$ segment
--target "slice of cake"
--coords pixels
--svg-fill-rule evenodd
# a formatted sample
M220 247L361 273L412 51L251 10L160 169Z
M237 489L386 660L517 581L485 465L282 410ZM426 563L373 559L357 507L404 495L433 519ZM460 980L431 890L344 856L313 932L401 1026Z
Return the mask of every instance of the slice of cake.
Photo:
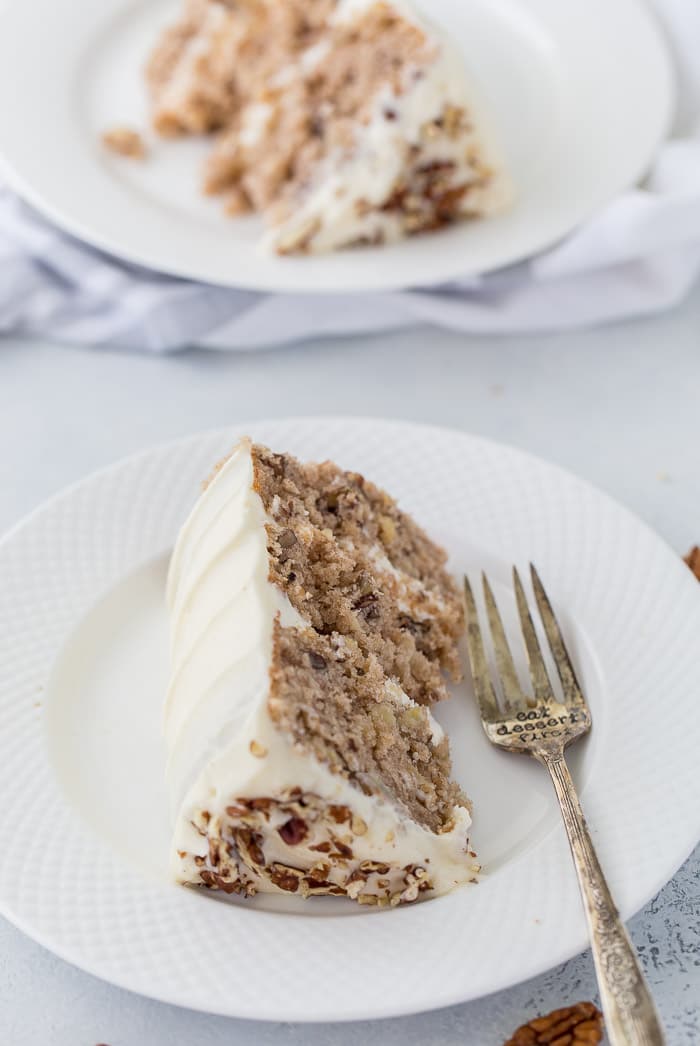
M402 0L188 0L182 20L166 32L153 53L148 68L155 129L163 135L219 133L205 172L205 191L224 194L230 212L260 211L269 227L265 245L280 253L327 251L348 245L385 242L442 226L462 218L488 215L510 202L510 188L485 131L479 103L466 79L462 59L447 37Z
M167 773L174 821L173 868L177 880L246 895L260 891L347 896L367 904L394 905L428 891L443 892L474 878L477 868L468 842L469 804L451 777L448 742L428 707L446 696L443 669L456 678L461 673L456 644L464 622L460 595L444 567L445 555L390 497L358 475L331 464L306 464L243 440L213 474L179 535L168 574L172 669L164 716L169 759Z

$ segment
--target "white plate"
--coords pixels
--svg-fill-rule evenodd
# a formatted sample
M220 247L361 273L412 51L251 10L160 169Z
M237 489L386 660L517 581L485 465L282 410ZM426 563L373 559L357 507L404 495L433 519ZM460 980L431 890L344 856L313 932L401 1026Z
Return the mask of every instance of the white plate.
M466 683L437 715L451 732L457 775L475 802L473 840L485 867L482 883L418 905L386 912L363 909L342 900L259 897L248 903L177 887L165 875L168 835L159 718L167 668L163 590L167 552L207 470L232 444L235 434L226 430L156 448L97 474L49 502L9 534L0 545L0 793L3 797L0 910L23 930L60 955L96 975L155 998L223 1014L282 1020L331 1020L397 1015L477 997L536 974L585 947L586 935L573 868L548 781L538 766L488 747ZM399 423L335 418L262 422L247 426L254 437L307 457L330 456L384 484L449 548L454 570L486 568L503 587L511 564L535 560L562 616L593 711L594 731L571 757L605 871L624 916L630 916L673 874L700 837L700 779L697 775L700 594L687 568L651 531L606 496L565 472L512 449L460 433Z
M28 200L73 234L126 259L170 273L225 285L284 291L350 291L434 284L497 268L526 257L558 240L615 194L641 177L669 124L673 100L672 76L665 46L645 6L637 0L435 0L425 6L459 44L491 110L517 190L517 205L508 213L388 247L359 249L320 258L267 258L255 249L261 229L258 220L224 218L220 201L204 200L198 191L199 166L208 147L204 141L156 142L145 165L105 155L98 143L101 131L118 123L147 126L146 103L140 70L161 25L181 8L178 0L34 0L1 4L3 25L0 41L0 147L3 173Z

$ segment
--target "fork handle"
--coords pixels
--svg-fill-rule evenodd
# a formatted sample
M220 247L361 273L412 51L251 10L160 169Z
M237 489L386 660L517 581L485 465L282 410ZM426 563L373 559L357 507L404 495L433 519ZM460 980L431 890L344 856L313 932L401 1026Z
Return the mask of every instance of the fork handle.
M549 771L559 802L579 882L590 933L591 944L608 1038L611 1046L663 1046L665 1039L657 1012L635 952L605 880L566 761L562 753L557 755L543 754L540 758Z

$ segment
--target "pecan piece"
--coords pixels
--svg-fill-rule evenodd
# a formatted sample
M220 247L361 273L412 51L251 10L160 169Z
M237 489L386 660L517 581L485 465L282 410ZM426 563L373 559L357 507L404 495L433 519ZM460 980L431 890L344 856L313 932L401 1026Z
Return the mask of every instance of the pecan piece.
M354 857L352 848L333 837L333 845L335 849L334 851L329 851L332 857L337 858L350 858Z
M368 831L368 827L365 821L358 815L354 814L351 821L351 830L356 835L364 835Z
M244 817L248 814L248 810L244 806L238 805L231 805L226 807L226 813L229 817L234 818Z
M336 884L326 881L320 881L318 882L305 879L301 881L301 893L304 898L315 896L329 895L336 896L344 896L344 890Z
M332 849L332 845L330 841L324 841L320 843L309 847L310 850L312 851L329 854Z
M270 867L268 870L269 877L272 883L284 891L293 893L298 891L303 874L301 870L275 862Z
M684 561L691 570L697 579L700 580L700 546L695 545L684 558Z
M389 874L390 868L386 863L370 860L365 860L360 863L359 867L361 871L370 873L375 872L381 875Z
M319 862L309 870L306 877L309 882L321 884L325 882L332 866L327 862Z
M240 881L228 881L222 877L206 870L202 869L200 872L200 877L203 884L211 889L218 889L227 894L240 893L242 887Z
M307 824L303 819L296 817L292 817L278 828L278 833L283 840L287 845L294 846L302 842L307 837Z
M338 824L345 823L351 819L351 812L349 807L345 805L335 804L328 805L328 812L331 818Z
M380 615L380 609L375 605L378 601L378 594L371 591L360 596L353 604L353 608L366 620L376 620Z
M254 797L247 800L238 799L237 802L246 802L251 809L257 811L268 812L274 802L273 799L266 797Z
M592 1002L581 1002L569 1007L558 1009L542 1017L536 1018L516 1030L504 1046L595 1046L602 1041L603 1032L602 1015Z
M244 862L250 867L259 866L263 866L265 862L264 853L261 844L261 837L246 829L239 829L232 832L238 850Z

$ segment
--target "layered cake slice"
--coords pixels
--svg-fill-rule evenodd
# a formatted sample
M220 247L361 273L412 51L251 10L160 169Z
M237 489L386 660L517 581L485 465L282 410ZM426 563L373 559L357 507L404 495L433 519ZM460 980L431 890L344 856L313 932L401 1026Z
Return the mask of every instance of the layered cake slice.
M218 133L205 173L205 191L224 194L231 213L261 212L269 228L265 246L279 253L318 252L355 244L387 242L466 218L488 215L508 204L512 193L493 147L477 97L465 77L462 58L446 36L405 2L382 0L188 0L181 20L167 31L152 54L148 69L155 129L163 135Z
M165 707L169 790L175 827L172 848L173 872L179 881L246 895L257 891L346 896L368 905L395 905L429 891L440 893L474 878L477 868L469 847L470 805L450 776L449 745L429 706L447 695L443 672L460 676L456 644L464 620L458 589L444 567L445 555L392 499L356 473L345 472L330 462L307 465L244 440L215 470L179 536L171 561L167 595L170 612L172 671Z

